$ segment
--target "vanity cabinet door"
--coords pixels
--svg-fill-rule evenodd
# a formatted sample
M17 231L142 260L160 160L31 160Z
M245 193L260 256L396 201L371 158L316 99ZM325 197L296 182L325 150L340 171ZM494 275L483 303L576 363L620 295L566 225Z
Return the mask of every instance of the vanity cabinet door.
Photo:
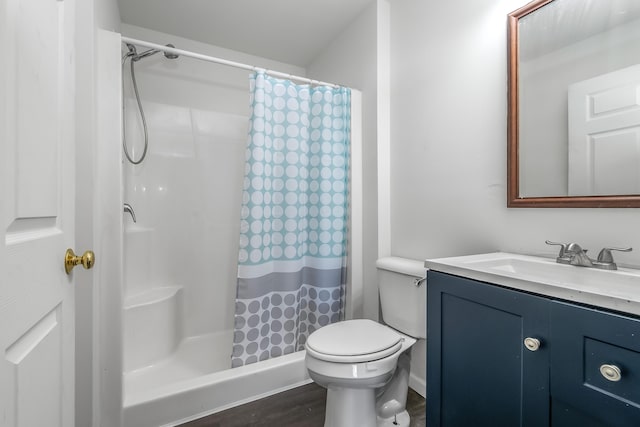
M550 303L547 299L443 273L428 270L427 301L427 346L428 350L427 363L427 423L429 427L482 426L503 427L524 426L543 426L549 424L549 351L547 343ZM523 343L526 338L534 338L540 341L540 347L533 351L527 349Z
M551 368L552 426L597 426L636 427L640 426L640 320L628 317L560 302L553 302L551 310Z

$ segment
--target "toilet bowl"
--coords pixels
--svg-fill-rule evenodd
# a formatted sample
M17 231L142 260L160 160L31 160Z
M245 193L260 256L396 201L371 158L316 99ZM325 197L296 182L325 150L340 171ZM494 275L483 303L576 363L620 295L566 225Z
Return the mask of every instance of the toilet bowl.
M396 372L398 358L414 344L416 340L400 333L389 327L367 319L357 319L332 324L318 330L309 336L306 346L306 364L310 377L318 384L328 389L325 426L338 427L370 427L381 426L384 419L390 419L391 424L399 414L393 413L379 414L376 408L376 391L389 383ZM399 412L404 411L404 404Z
M325 427L409 427L409 416L405 408L408 385L410 358L410 349L418 338L426 338L425 312L426 308L426 294L423 280L425 271L421 262L394 258L378 260L381 302L383 321L387 310L399 310L403 315L390 315L388 325L365 319L348 320L328 325L313 332L305 343L306 353L305 363L310 376L317 384L327 388L327 400L325 414ZM410 332L412 336L402 332Z

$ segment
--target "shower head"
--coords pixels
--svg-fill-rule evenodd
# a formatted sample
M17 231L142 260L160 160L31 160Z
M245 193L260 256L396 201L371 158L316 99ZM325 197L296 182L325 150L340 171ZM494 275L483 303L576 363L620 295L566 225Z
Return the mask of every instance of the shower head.
M133 52L132 57L132 61L138 61L142 59L160 52L160 50L156 49L150 49L138 54L133 46L128 44L127 46L129 47L130 53ZM163 52L165 57L168 59L178 59L179 55L166 52ZM175 46L171 44L166 44L167 47L175 48Z

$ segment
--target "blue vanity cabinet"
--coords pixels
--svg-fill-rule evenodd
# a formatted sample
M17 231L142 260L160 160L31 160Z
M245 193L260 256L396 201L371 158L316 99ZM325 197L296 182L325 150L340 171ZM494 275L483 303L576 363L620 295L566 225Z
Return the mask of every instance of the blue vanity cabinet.
M503 427L536 427L547 425L549 420L549 350L545 343L549 322L549 304L548 299L430 270L427 281L427 427L459 427L480 426ZM535 352L525 349L523 342L526 338L538 339L542 344Z
M505 426L606 427L640 427L640 319L556 300L474 280L429 270L427 293L427 421L428 427ZM528 338L538 340L539 346L532 345Z

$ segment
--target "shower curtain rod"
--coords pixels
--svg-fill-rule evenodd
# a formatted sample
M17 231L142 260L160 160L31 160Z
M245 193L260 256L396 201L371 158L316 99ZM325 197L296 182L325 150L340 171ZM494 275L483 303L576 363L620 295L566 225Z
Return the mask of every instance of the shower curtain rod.
M252 71L262 71L274 77L280 78L284 78L314 85L329 86L335 88L341 87L340 85L311 79L290 74L271 70L259 67L219 58L180 49L123 36L121 36L122 42L134 45L145 47L183 56L234 67Z

